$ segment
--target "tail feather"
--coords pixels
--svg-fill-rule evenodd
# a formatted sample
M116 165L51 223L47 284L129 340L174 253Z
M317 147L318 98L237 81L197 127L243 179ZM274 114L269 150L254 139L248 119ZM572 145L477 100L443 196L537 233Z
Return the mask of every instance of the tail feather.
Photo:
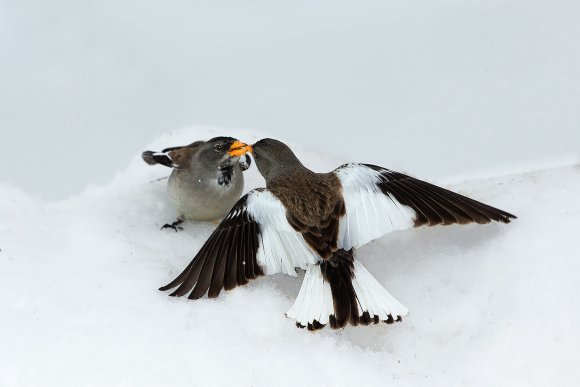
M359 307L362 312L366 312L375 319L378 317L379 321L390 323L397 321L401 321L403 316L408 315L408 309L404 306L385 289L368 271L360 262L354 261L355 275L353 282L359 303Z
M142 154L142 158L146 163L150 165L161 164L168 167L173 168L177 168L177 166L168 154L158 152L148 151L144 151Z
M142 158L146 163L150 165L154 165L158 163L157 162L154 158L155 152L151 151L144 151L142 154Z
M301 288L295 303L287 313L287 317L294 319L298 327L314 330L320 329L329 323L332 329L341 328L349 324L354 326L361 325L377 324L382 321L389 324L401 321L403 316L407 315L408 310L382 287L360 262L354 261L352 251L339 250L335 252L332 258L317 265L313 265L308 268Z
M355 290L353 286L354 269L352 252L343 250L339 250L333 254L330 260L320 263L323 280L329 283L333 299L334 310L334 314L329 317L330 324L333 329L341 328L345 326L349 323L354 326L358 325L360 314Z
M324 281L322 275L320 265L313 265L308 268L305 275L303 283L296 300L292 307L286 314L290 318L296 320L296 325L302 328L308 327L309 330L320 329L329 323L329 317L334 313L332 292L329 283Z

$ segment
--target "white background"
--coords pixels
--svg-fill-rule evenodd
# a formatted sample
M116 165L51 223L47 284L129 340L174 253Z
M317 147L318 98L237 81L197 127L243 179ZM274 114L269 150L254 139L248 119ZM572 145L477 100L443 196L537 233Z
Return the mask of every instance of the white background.
M196 125L256 129L349 159L375 163L438 181L516 171L578 162L580 154L580 7L579 1L366 1L198 1L182 0L146 1L0 0L0 180L49 198L62 198L81 191L87 183L105 183L152 139L181 126Z
M360 385L580 385L580 295L579 286L580 166L448 184L453 180L567 165L580 162L580 1L495 0L385 0L381 1L175 0L0 0L0 285L0 386L158 385L252 385L259 386ZM306 165L322 171L350 159L403 170L518 215L513 223L414 229L390 234L359 249L357 259L411 311L402 323L308 334L283 316L295 299L302 280L279 275L258 280L211 300L173 299L155 289L173 279L190 261L216 225L188 222L182 234L158 230L177 215L166 200L165 182L149 182L167 174L167 169L145 165L138 155L146 147L157 149L223 133L253 141L264 133L290 141ZM254 167L246 175L246 191L263 182Z

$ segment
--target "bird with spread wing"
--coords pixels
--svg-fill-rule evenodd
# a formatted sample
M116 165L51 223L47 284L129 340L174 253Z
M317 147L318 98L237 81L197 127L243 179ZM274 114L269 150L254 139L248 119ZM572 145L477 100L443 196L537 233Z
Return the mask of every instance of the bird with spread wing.
M239 199L183 272L161 290L175 289L171 295L198 299L207 294L209 298L217 297L222 289L231 290L263 275L281 273L296 276L296 267L306 271L302 286L293 305L286 315L295 320L297 326L315 331L328 324L335 329L349 325L364 325L399 322L409 311L383 287L354 256L355 249L392 231L422 226L499 222L508 223L516 217L509 213L437 186L388 169L372 165L355 163L346 164L329 173L315 173L304 166L287 145L275 139L263 139L251 146L244 143L229 152L232 157L251 153L259 170L266 182L266 188L255 189Z

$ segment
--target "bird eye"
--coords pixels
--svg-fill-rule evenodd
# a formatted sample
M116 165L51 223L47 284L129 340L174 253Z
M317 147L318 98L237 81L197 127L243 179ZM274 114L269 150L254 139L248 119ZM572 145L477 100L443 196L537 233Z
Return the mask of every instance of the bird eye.
M223 145L219 144L216 144L214 147L215 150L219 152L223 151L224 149Z

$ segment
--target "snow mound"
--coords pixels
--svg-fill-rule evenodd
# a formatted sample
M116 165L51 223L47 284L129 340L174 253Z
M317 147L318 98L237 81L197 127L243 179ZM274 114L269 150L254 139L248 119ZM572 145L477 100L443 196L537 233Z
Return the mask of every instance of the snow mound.
M160 231L160 226L176 217L165 197L165 181L153 181L168 174L166 169L147 166L137 157L107 185L89 187L82 194L61 202L45 203L13 187L0 186L0 282L4 289L0 295L0 385L50 385L59 386L104 385L385 385L394 381L399 385L539 385L580 383L580 370L577 366L580 344L580 246L578 242L580 215L580 168L573 167L465 183L448 187L518 215L519 219L509 225L459 226L428 228L393 233L359 249L358 257L381 283L411 311L400 324L328 330L314 334L298 329L284 315L297 295L301 280L280 275L260 279L211 300L174 299L156 290L181 271L216 226L210 223L187 223L182 233ZM249 142L263 136L252 132L194 128L177 131L150 144L152 150L220 135L232 135ZM306 165L317 171L327 171L346 161L291 143ZM264 185L254 166L247 176L246 190Z

